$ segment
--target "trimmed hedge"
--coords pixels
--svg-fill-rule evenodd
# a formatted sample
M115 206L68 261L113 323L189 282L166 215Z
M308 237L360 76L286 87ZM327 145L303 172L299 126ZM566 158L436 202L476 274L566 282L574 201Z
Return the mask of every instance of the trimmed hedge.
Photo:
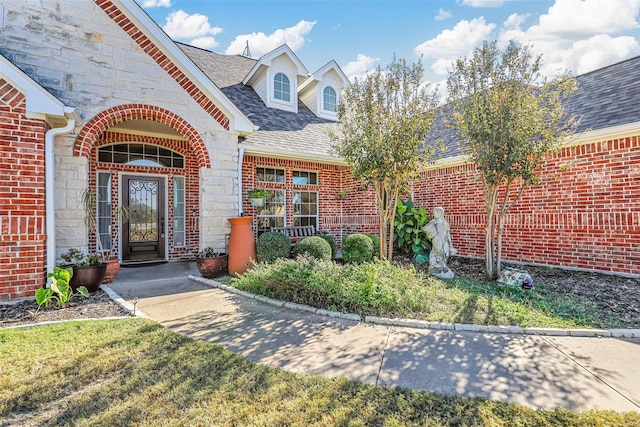
M316 234L315 236L319 237L323 239L328 242L331 248L331 259L335 259L337 250L337 244L336 239L334 236L326 234Z
M356 234L352 234L346 237L343 242L342 249L344 261L348 263L361 263L371 261L374 257L375 252L373 240L368 235L357 233Z
M300 240L294 245L293 252L294 256L306 254L316 259L323 260L332 260L332 252L330 244L325 240L319 236L309 236Z
M281 258L285 259L290 258L291 250L291 242L288 236L282 233L274 231L270 231L262 234L258 237L256 244L256 254L259 262L272 263Z

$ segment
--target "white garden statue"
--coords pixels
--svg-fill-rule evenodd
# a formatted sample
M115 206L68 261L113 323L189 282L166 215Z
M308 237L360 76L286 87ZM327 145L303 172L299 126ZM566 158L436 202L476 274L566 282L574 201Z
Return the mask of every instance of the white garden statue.
M429 260L429 274L444 279L450 279L454 278L454 274L447 265L448 258L452 255L457 254L457 250L453 247L451 239L449 223L444 218L444 209L440 207L436 207L433 212L434 218L427 224L423 228L429 239L431 239L432 247Z

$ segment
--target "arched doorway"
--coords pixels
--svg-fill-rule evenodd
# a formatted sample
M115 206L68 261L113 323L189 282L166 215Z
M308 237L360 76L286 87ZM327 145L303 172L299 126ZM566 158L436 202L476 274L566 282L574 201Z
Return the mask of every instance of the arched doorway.
M96 194L98 232L90 234L90 250L101 248L112 256L117 255L124 264L152 262L192 258L199 248L198 218L199 212L199 168L208 162L203 142L191 126L175 115L160 109L142 110L137 105L134 110L118 108L116 114L104 115L108 120L97 127L93 120L82 130L76 145L76 153L89 158L89 186ZM128 221L120 223L117 213L119 207L124 207L128 213ZM89 128L94 128L93 134L84 131Z

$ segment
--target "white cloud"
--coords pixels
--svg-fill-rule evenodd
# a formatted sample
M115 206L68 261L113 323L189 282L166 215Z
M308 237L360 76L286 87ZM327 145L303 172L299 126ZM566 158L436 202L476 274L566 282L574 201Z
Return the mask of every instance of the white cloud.
M434 19L438 21L444 20L452 17L452 16L451 12L440 8L437 15L436 15Z
M220 44L212 37L199 37L192 40L191 40L189 44L193 46L205 49L211 49L216 47Z
M437 59L431 68L438 74L446 74L446 70L450 63L460 57L470 54L474 48L484 40L488 39L490 34L496 26L494 23L487 24L482 16L469 21L465 20L460 21L451 29L445 30L432 39L428 40L414 48L414 52L427 58L433 58Z
M636 18L640 10L640 0L558 0L540 17L538 22L527 29L522 29L519 18L511 16L505 22L498 41L503 44L514 38L524 44L531 44L536 52L543 55L543 73L549 77L568 71L574 74L581 74L630 57L640 52L640 46L637 40L628 36L614 37L616 33L639 28Z
M517 14L516 15L515 13L510 15L504 23L503 26L505 29L514 30L520 30L521 25L523 24L530 15L528 14L523 15Z
M549 9L548 12L540 17L539 26L550 34L563 34L578 37L600 33L612 33L639 28L636 17L640 8L640 0L557 0Z
M462 3L463 5L472 7L476 8L489 7L501 7L504 1L505 0L463 0Z
M145 8L168 7L171 7L172 3L171 4L171 0L144 0L142 3L142 7Z
M188 14L182 10L178 10L170 13L166 19L166 23L162 29L171 37L177 39L184 39L215 36L221 32L223 28L217 27L213 27L209 24L208 17L197 13L192 15Z
M309 33L316 23L316 21L308 21L301 20L295 26L283 29L279 29L268 35L262 32L239 35L233 40L225 52L227 54L241 54L244 50L248 40L250 50L253 57L259 57L267 53L284 44L286 44L294 51L302 47L305 41L305 36Z
M375 63L379 61L379 58L375 58L362 54L358 54L357 59L354 61L349 62L345 65L341 67L343 71L352 83L356 78L360 79L374 69Z

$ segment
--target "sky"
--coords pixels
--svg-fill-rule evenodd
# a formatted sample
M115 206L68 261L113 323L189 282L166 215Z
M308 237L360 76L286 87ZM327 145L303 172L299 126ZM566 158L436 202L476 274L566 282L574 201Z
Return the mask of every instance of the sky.
M451 63L460 57L469 57L482 42L496 40L501 47L512 39L531 46L543 59L543 73L549 77L566 72L579 75L640 54L640 0L306 0L135 0L173 40L225 54L242 54L248 42L251 55L255 59L285 43L294 51L311 74L334 59L352 81L379 66L384 67L396 56L413 62L421 60L425 68L425 80L440 86L445 82Z

